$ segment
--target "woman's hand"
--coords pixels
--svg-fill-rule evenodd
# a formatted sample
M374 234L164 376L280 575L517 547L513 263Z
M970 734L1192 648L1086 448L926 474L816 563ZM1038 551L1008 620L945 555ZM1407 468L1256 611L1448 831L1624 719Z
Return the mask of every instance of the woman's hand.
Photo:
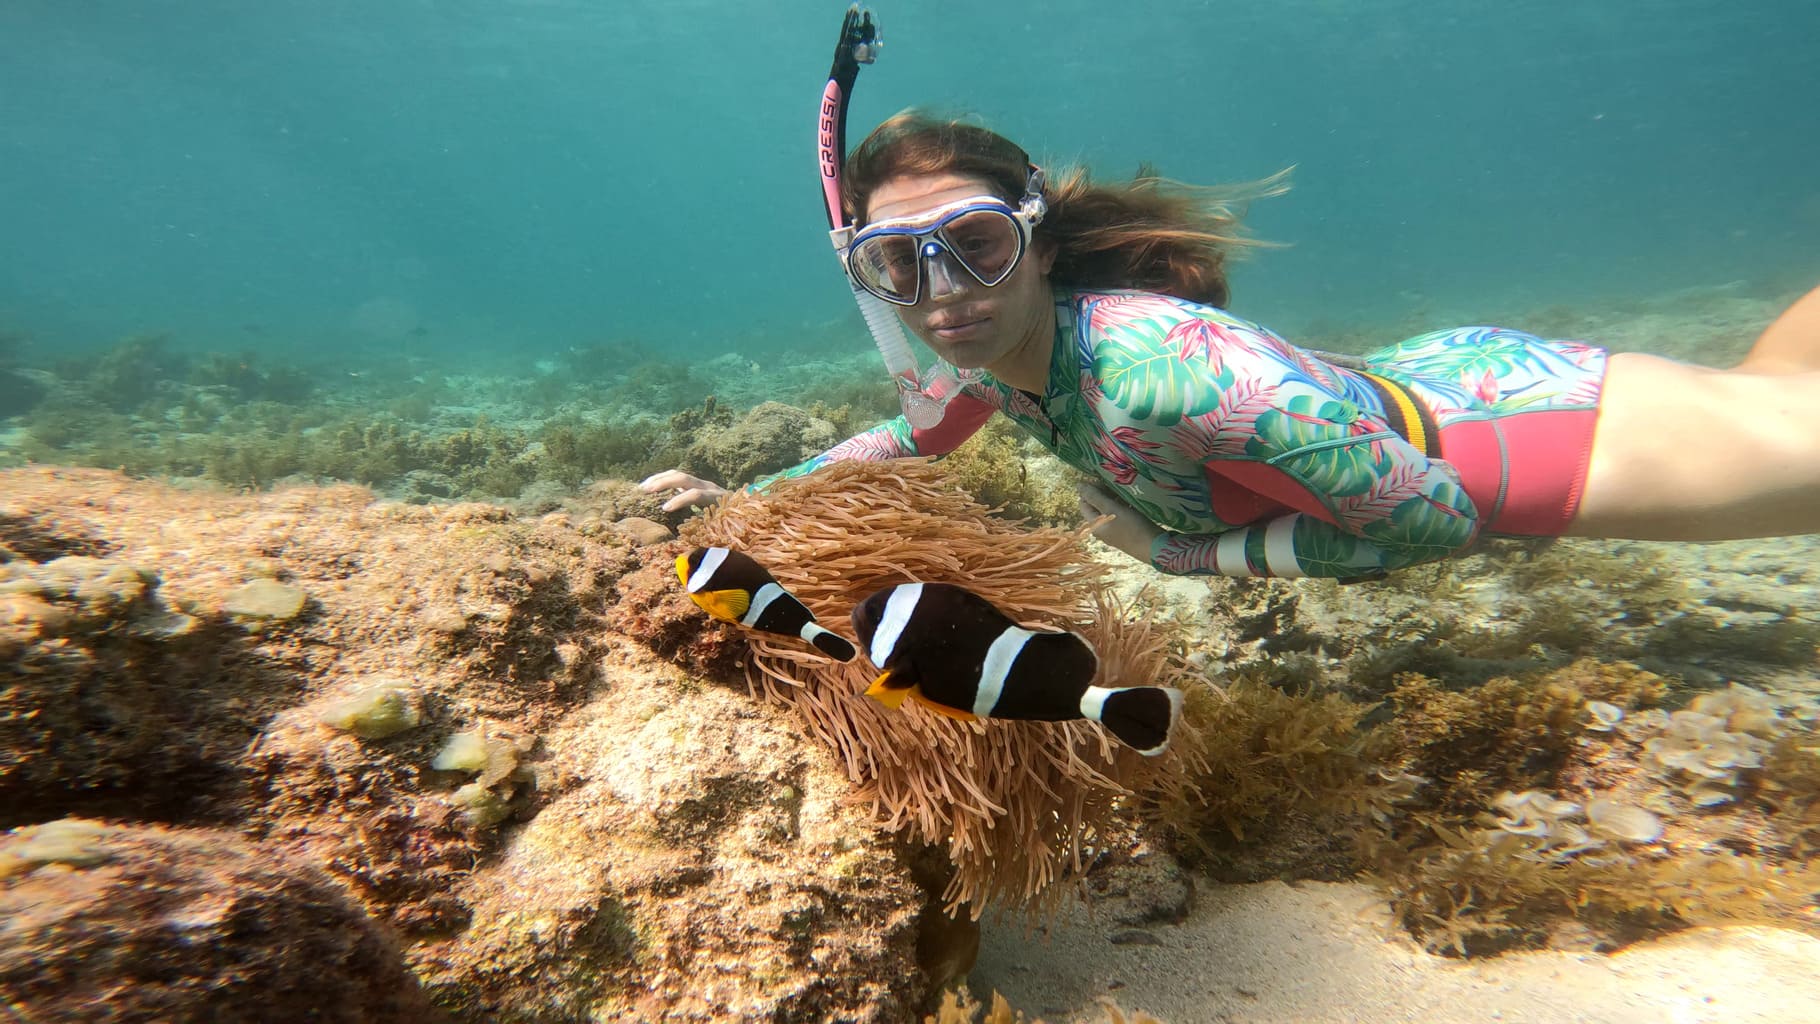
M705 506L717 503L727 495L727 491L714 482L687 474L679 470L668 470L650 476L638 485L643 492L655 492L674 489L679 492L663 504L663 510L669 512L692 506Z
M1093 534L1103 542L1146 564L1150 563L1153 542L1162 531L1147 518L1105 491L1087 484L1077 485L1080 513L1085 521L1089 521L1109 515L1114 518L1092 529Z

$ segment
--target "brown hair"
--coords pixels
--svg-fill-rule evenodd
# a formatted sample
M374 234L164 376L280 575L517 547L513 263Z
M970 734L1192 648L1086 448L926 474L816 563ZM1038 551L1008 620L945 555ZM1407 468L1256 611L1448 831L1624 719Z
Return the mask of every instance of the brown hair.
M1149 166L1141 166L1132 181L1106 185L1092 183L1085 168L1071 168L1052 176L1042 191L1049 211L1035 233L1058 249L1050 280L1070 288L1125 288L1153 291L1224 307L1230 297L1224 266L1230 248L1261 244L1241 234L1239 206L1248 200L1286 192L1288 169L1259 181L1235 186L1192 186L1160 177ZM885 181L905 175L952 173L987 181L1004 200L1015 203L1024 192L1030 160L1025 151L1006 138L977 125L906 111L883 121L848 157L843 172L843 204L856 223L865 220L870 195Z

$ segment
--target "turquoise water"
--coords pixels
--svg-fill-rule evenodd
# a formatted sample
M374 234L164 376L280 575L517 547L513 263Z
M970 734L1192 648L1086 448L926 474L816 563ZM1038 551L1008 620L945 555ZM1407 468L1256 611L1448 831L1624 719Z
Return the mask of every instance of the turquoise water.
M682 643L689 623L645 613L646 582L619 580L611 520L660 512L628 483L676 465L740 486L889 415L897 403L830 252L814 169L813 120L844 2L0 0L0 573L0 670L30 664L33 686L0 685L0 721L30 735L28 784L81 785L7 809L10 825L115 807L151 817L344 843L328 866L403 926L417 970L456 944L479 952L438 979L439 998L567 1017L610 974L680 1001L756 962L769 985L826 952L821 915L753 900L783 856L746 842L831 813L809 784L724 817L732 856L684 884L659 846L601 844L625 821L656 822L707 850L677 807L751 782L678 738L748 731L668 669L647 679L621 646ZM1676 920L1591 872L1574 875L1612 935L1759 916L1811 927L1820 766L1807 756L1820 711L1820 536L1718 544L1516 543L1374 583L1166 579L1133 563L1125 580L1186 626L1185 655L1216 684L1252 687L1258 736L1288 736L1268 757L1236 727L1219 763L1293 780L1275 797L1232 786L1262 828L1219 821L1203 910L1178 930L988 935L975 978L1054 1018L1107 992L1176 1021L1462 1019L1496 1004L1512 1020L1748 1019L1735 1006L1819 978L1812 949L1715 941L1705 974L1597 960L1552 875L1463 913L1484 877L1442 830L1486 827L1492 777L1545 782L1563 799L1621 792L1674 818L1651 881L1697 894ZM1254 232L1282 245L1234 267L1234 310L1309 345L1378 345L1430 328L1485 321L1726 365L1791 296L1820 279L1819 3L1322 0L1017 5L884 0L885 55L860 76L850 139L908 105L976 115L1052 167L1080 162L1111 178L1145 163L1199 184L1252 180L1294 165L1294 190L1253 210ZM1328 884L1367 863L1298 803L1324 771L1343 782L1380 766L1330 740L1314 701L1381 702L1410 670L1463 689L1498 673L1533 679L1577 657L1642 664L1673 692L1626 729L1542 732L1550 706L1621 694L1594 668L1505 711L1457 711L1405 775L1373 774L1372 789L1433 787L1373 806L1403 895ZM456 791L422 769L451 732L492 718L540 744L537 793L516 774L478 789L551 830L480 854L415 839ZM300 715L376 672L417 681L431 728L361 756L373 784L341 791L347 760L323 760ZM974 450L944 465L1013 515L1073 521L1073 487L1000 417ZM1570 966L1515 993L1500 975L1414 964L1402 935L1445 952L1447 938L1572 949ZM30 461L241 489L352 480L400 502L501 502L517 519L483 509L366 511L350 490L218 498L100 475L10 470ZM1739 704L1712 744L1733 750L1727 804L1683 768L1698 720L1667 715L1710 692ZM626 960L624 906L660 896L672 907L635 924L713 936L691 963ZM228 602L271 575L302 620L239 629ZM1731 854L1760 881L1704 888L1691 864ZM620 762L657 723L674 774ZM238 810L211 787L295 769ZM1541 737L1573 744L1567 769L1527 766ZM680 900L738 916L727 943ZM754 423L737 417L769 398L801 407ZM1527 741L1523 759L1481 741L1489 730ZM1438 722L1428 703L1371 715ZM798 955L747 941L766 927ZM1260 680L1310 700L1274 704ZM195 718L164 730L166 705Z
M868 347L828 247L813 172L812 116L844 4L465 0L257 5L206 0L11 0L0 7L0 329L26 334L42 353L103 349L132 332L165 331L183 348L295 353L532 359L579 344L632 340L694 352L765 354L809 343L862 352ZM1787 288L1820 274L1820 131L1814 130L1820 7L1806 0L1447 4L1406 0L990 5L945 1L877 5L887 42L881 61L861 74L852 113L852 141L883 117L911 104L977 114L1050 163L1084 162L1107 175L1129 174L1141 160L1191 182L1241 181L1296 164L1296 190L1253 211L1257 233L1289 244L1237 270L1234 309L1290 334L1317 326L1477 319L1506 310L1604 301L1735 281Z

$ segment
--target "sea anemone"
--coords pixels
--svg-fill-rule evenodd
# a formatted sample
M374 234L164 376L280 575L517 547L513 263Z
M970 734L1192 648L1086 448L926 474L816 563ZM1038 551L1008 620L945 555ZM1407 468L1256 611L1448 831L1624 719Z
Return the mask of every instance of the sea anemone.
M840 665L795 640L748 632L747 681L755 692L795 708L811 735L834 751L880 823L923 843L944 846L955 869L943 895L946 910L979 916L989 901L1035 908L1063 875L1082 872L1090 838L1104 834L1120 800L1138 791L1176 790L1183 782L1186 757L1177 750L1146 760L1090 722L956 721L908 704L893 712L863 695L874 673L863 659ZM1079 631L1100 654L1100 685L1188 685L1189 670L1169 654L1171 635L1121 606L1080 530L1028 529L992 517L926 460L834 463L813 474L731 497L680 531L687 544L731 546L756 558L830 627L844 633L853 606L878 589L909 581L962 583L1021 622Z

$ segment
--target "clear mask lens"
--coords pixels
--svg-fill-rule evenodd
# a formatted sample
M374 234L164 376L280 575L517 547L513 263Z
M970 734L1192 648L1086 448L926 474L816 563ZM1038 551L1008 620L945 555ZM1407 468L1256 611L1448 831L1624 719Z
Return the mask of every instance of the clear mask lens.
M925 293L929 275L928 264L947 255L983 286L992 287L1004 281L1015 269L1027 244L1025 231L1009 208L993 200L940 211L925 223L884 221L867 228L855 238L848 255L848 267L859 284L873 294L897 305L914 305Z

